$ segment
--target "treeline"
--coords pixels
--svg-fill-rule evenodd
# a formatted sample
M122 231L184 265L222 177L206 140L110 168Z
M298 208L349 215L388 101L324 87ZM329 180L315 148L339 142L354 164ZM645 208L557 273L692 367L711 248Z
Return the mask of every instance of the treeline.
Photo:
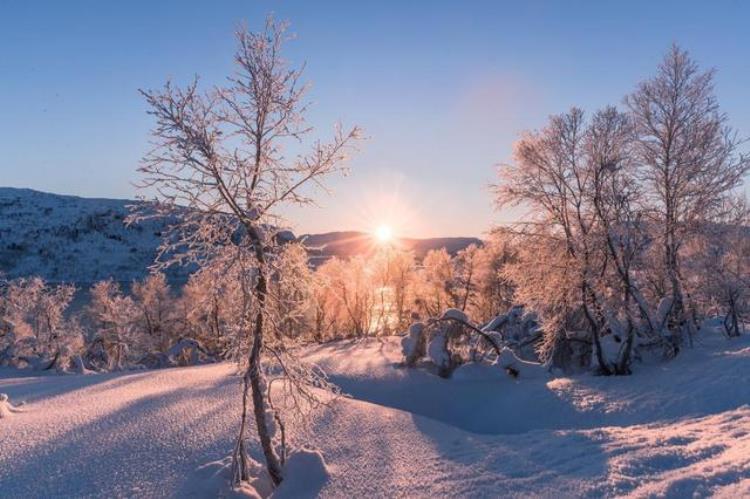
M541 354L549 357L577 331L592 342L597 368L602 374L626 374L641 351L654 348L671 357L693 340L708 316L721 315L728 336L739 335L748 312L747 299L749 278L748 209L741 185L750 168L750 158L742 151L743 143L719 108L714 92L713 71L701 71L687 53L674 46L661 63L655 76L639 84L624 100L623 108L607 107L588 116L579 108L550 118L545 128L527 134L516 144L513 164L503 167L496 193L498 205L517 204L530 208L529 222L509 229L519 240L519 263L510 276L516 285L516 299L539 312L546 335Z
M269 289L271 316L285 343L304 343L405 333L412 323L426 323L452 308L462 311L469 322L495 335L500 345L515 348L521 340L533 340L517 355L567 369L584 368L597 363L594 337L577 294L575 276L559 237L550 231L545 235L498 229L480 246L472 245L452 256L444 250L432 250L419 262L413 252L393 246L381 246L374 254L346 259L332 258L313 270L302 245L288 243L277 256ZM253 295L242 288L239 274L247 271L233 254L225 254L200 268L179 291L173 290L161 272L132 283L128 294L112 279L95 283L88 292L88 303L75 313L67 313L76 291L74 285L52 285L37 277L5 281L0 290L0 364L66 371L108 371L135 367L158 367L237 358L249 339L243 334L254 309ZM741 224L715 224L693 234L683 249L685 264L681 271L689 298L691 336L706 326L719 325L728 336L738 335L750 315L750 235ZM639 355L649 348L672 348L668 319L671 302L663 290L664 270L658 263L659 249L647 226L639 228L649 240L630 267L642 303L627 300L616 270L605 266L596 283L607 292L606 329L598 339L610 345L602 354L616 360L627 338L627 316L611 304L629 305L635 315L641 306L648 307L649 319L665 333L656 338L641 324L635 332L634 351ZM462 333L462 345L473 333L465 328L453 329Z
M242 287L238 273L250 272L235 255L225 254L200 268L179 291L174 292L161 272L133 282L128 294L113 279L99 282L90 287L87 305L74 313L68 313L77 288L67 284L51 285L39 277L23 278L3 282L0 288L0 364L32 367L39 369L79 370L116 370L138 365L150 367L193 362L196 350L202 359L234 359L247 340L242 333L254 307L254 296ZM483 322L513 304L513 286L501 270L515 258L515 251L506 243L494 239L481 246L471 245L452 258L444 249L431 251L419 262L412 252L384 245L372 255L345 259L332 258L316 269L310 267L307 252L300 244L287 244L276 258L269 293L277 330L282 331L287 341L321 342L344 338L403 333L412 321L438 315L446 308L458 308ZM176 344L186 348L174 350Z

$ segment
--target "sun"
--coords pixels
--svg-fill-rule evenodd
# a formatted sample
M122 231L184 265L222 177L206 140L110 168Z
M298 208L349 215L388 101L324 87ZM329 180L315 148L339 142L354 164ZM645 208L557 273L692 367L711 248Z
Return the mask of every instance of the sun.
M375 237L379 243L384 244L390 242L393 238L393 232L390 226L386 225L380 225L375 232Z

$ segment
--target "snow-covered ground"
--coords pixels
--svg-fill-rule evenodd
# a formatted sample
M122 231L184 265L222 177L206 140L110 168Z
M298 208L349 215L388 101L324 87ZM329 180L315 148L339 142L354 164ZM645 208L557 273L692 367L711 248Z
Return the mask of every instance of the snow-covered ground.
M455 379L445 380L422 371L397 368L400 355L397 339L338 342L308 349L307 358L319 362L351 398L342 398L316 416L309 433L309 445L323 452L331 479L302 487L308 495L337 497L632 496L699 497L713 495L732 497L750 496L750 345L750 337L730 341L716 336L689 350L672 363L640 367L632 377L600 378L587 375L568 378L511 379L490 369L470 368ZM219 365L106 375L33 377L11 370L0 371L0 390L24 412L13 412L0 419L0 497L102 496L154 497L195 495L196 468L225 457L231 448L239 413L239 382L230 364ZM300 497L298 483L284 495Z

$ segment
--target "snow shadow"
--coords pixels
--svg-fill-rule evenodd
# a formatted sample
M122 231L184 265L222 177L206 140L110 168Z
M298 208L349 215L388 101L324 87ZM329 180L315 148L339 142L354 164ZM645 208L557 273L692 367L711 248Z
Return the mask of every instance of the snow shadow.
M356 349L349 342L315 351L328 373L329 379L353 398L427 417L478 434L518 434L541 429L553 430L586 429L604 426L624 426L707 416L736 408L750 400L750 347L750 338L735 342L721 341L709 348L686 350L676 360L655 365L638 365L633 376L615 377L599 377L588 374L567 378L531 379L512 379L500 371L495 379L444 379L421 369L399 368L385 355L373 346L358 359ZM322 353L339 357L335 362L328 361Z
M608 469L607 453L603 445L609 440L605 434L575 431L532 431L522 435L505 435L499 436L479 435L463 432L450 432L439 422L413 415L412 421L423 437L428 439L441 458L463 468L467 478L487 476L497 488L497 493L502 495L507 480L521 481L531 479L542 482L556 480L564 482L575 482L597 476L606 476Z
M19 443L23 450L0 474L0 495L23 497L30 494L48 496L105 496L132 497L142 495L159 495L168 490L177 490L181 480L206 461L223 457L232 446L239 412L236 378L227 377L195 389L180 387L138 397L115 410L91 419L85 416L86 406L80 407L80 416L76 412L63 414L60 423L70 425L72 419L87 419L87 423L72 426L63 432L46 438L37 436L32 443ZM73 389L74 383L65 385Z
M540 380L515 381L500 373L497 380L487 381L470 381L445 379L417 370L403 370L403 376L398 378L361 378L329 374L329 379L354 398L434 419L470 432L482 434L518 434L537 429L563 429L580 424L580 412L572 405L559 397Z
M147 371L129 371L84 375L80 374L60 375L55 373L43 374L33 371L7 369L0 372L0 392L7 393L12 400L30 403L61 395L69 395L78 390L88 389L97 385L105 385L100 388L106 390L116 386L120 386L138 381L149 375Z

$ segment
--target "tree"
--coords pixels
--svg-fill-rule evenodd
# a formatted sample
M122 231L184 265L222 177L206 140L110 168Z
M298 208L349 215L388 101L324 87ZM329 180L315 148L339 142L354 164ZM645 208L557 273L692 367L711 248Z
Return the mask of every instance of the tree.
M15 358L23 361L37 368L49 369L55 367L62 370L67 369L70 359L81 343L80 330L70 321L66 320L65 313L73 298L76 288L68 284L51 285L39 277L18 278L10 282L7 289L7 319L13 331Z
M275 328L290 339L301 339L305 334L306 320L309 316L309 312L312 283L312 272L309 265L307 252L303 246L297 243L288 243L280 250L277 264L269 286L269 293L272 297L273 313L276 318Z
M744 324L750 317L750 233L748 229L750 211L745 198L727 200L724 216L712 223L705 225L697 236L692 238L686 245L686 287L704 309L713 315L722 316L725 333L730 337L740 336Z
M427 317L438 317L448 308L460 306L454 267L450 254L442 248L437 250L430 250L423 259L420 283L419 303Z
M469 315L481 322L490 321L496 316L508 310L514 303L515 288L512 280L503 274L507 266L517 260L518 249L514 246L511 238L506 236L499 231L494 231L478 250L475 276L476 292L473 299L469 305Z
M394 322L398 331L402 331L406 329L411 322L416 290L417 278L416 274L417 272L414 252L409 250L402 250L394 248L389 255L389 285L392 291L392 305Z
M659 66L655 76L641 83L626 101L636 134L636 153L644 190L653 221L659 228L659 241L661 248L663 273L671 303L668 323L675 346L680 343L685 330L689 327L680 257L680 252L686 242L722 205L722 199L741 184L743 177L750 168L750 158L737 152L741 142L727 123L727 116L721 112L714 91L714 70L702 72L687 52L674 45Z
M129 349L142 345L143 341L137 337L135 323L138 315L135 303L130 297L122 294L119 284L111 279L95 283L90 290L90 301L86 309L86 313L97 333L88 343L88 356L91 363L95 364L99 362L103 365L95 366L109 369L122 369L126 367L128 353Z
M474 244L472 244L458 252L454 260L456 285L458 289L457 294L458 300L456 304L465 313L467 308L474 298L477 291L477 269L481 255L481 250Z
M241 270L233 247L221 249L200 267L198 271L192 274L183 289L181 301L186 327L212 354L219 358L239 360L242 342L241 333L237 327L237 318L243 316L243 310L250 307L252 303L245 303L245 298L239 285L242 280Z
M552 274L549 265L560 260L559 282L569 291L550 301L562 304L546 311L568 315L577 313L568 306L576 302L588 324L599 369L604 374L629 374L635 338L639 330L653 338L657 331L653 324L652 314L633 271L634 263L646 246L636 198L638 192L631 159L632 136L629 118L613 108L606 108L587 120L579 108L551 118L549 125L539 132L527 134L516 146L515 163L504 170L504 183L497 188L498 203L525 203L537 211L539 217L524 229L527 240L546 247L542 254L557 249L565 252L566 256L536 263ZM553 345L570 318L547 316L547 333ZM603 347L602 341L604 336L615 351ZM532 281L535 286L544 284Z
M240 287L246 296L252 295L252 304L239 319L241 333L251 340L243 382L243 409L239 434L234 454L233 480L237 483L248 478L245 442L248 390L251 396L256 427L268 471L275 485L282 481L282 463L273 442L268 399L269 393L263 370L263 354L279 358L284 343L269 315L269 279L278 260L278 233L283 223L278 210L288 204L308 204L313 200L301 189L309 184L320 185L324 177L340 169L360 131L357 127L344 131L339 126L331 142L313 141L309 152L290 158L285 155L285 146L291 145L297 150L313 130L303 121L307 107L303 101L306 87L300 84L302 70L290 67L280 54L287 38L285 25L268 18L263 31L254 33L243 30L237 33L236 71L226 85L204 93L199 91L197 79L182 90L168 82L161 91L141 91L157 123L153 133L155 147L139 169L144 176L143 186L158 192L158 201L152 205L152 216L166 215L175 220L165 237L160 258L163 262L205 261L221 247L234 246L240 269ZM295 386L302 387L303 380L297 377Z
M154 349L159 352L163 352L168 349L175 338L172 329L175 320L174 313L175 300L172 296L164 274L157 272L149 275L140 282L133 282L132 288L133 300L137 310L136 323L140 330L147 349Z

